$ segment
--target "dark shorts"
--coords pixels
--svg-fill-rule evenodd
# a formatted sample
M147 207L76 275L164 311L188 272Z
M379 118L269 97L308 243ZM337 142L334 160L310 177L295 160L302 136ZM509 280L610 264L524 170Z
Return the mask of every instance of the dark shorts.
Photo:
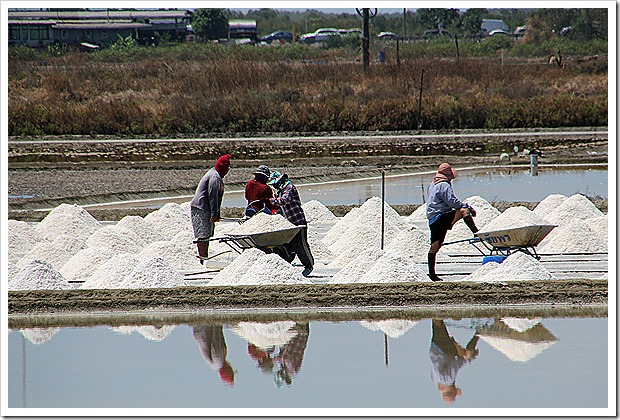
M444 214L437 220L429 226L430 232L430 240L431 244L438 241L441 243L444 241L448 230L451 230L456 210L452 211Z
M193 230L194 232L195 242L205 242L213 236L214 230L214 224L210 220L210 215L201 209L191 206L191 218Z

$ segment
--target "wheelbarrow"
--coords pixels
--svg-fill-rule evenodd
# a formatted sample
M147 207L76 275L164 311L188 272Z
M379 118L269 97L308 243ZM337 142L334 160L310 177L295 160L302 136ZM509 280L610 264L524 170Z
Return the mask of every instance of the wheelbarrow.
M535 248L557 225L532 225L528 226L490 231L480 231L474 234L475 237L446 243L442 245L448 245L456 243L468 242L484 255L497 255L505 257L515 252L520 251L540 260ZM484 249L480 248L480 244Z
M249 248L257 248L266 253L275 253L290 263L295 258L295 254L290 247L290 243L295 236L306 225L300 225L289 228L273 231L250 234L227 234L221 237L215 238L211 238L210 241L218 241L226 244L236 252L240 253Z

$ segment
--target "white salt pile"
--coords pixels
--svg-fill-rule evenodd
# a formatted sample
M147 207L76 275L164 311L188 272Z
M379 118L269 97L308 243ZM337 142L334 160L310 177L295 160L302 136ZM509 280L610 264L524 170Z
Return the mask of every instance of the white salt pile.
M269 215L263 212L259 212L248 220L232 229L230 233L241 235L246 235L258 233L269 232L291 228L295 226L281 215L277 214L273 215Z
M90 247L100 247L110 249L117 253L138 253L144 248L146 244L137 234L125 227L114 225L109 225L103 227L92 234L86 241L86 245Z
M555 278L540 262L533 257L523 252L515 252L507 257L501 264L483 276L471 278L468 277L464 279L479 282L499 282L510 281L533 280L547 280Z
M518 228L528 226L532 226L547 225L548 223L537 215L536 213L523 206L508 207L503 213L481 228L479 232L488 232L507 229Z
M316 200L312 200L302 204L302 208L306 217L308 223L335 223L339 221L338 217L333 214L325 205Z
M18 274L20 270L14 262L10 261L7 262L8 278L10 279L17 275Z
M483 198L479 196L472 196L462 201L472 205L476 211L476 216L473 218L476 225L479 229L499 216L500 212L487 201ZM464 221L460 219L446 235L445 243L467 239L475 237ZM442 248L445 253L456 254L462 253L465 254L477 254L478 252L472 245L467 242L454 243Z
M89 247L81 250L73 256L63 265L59 271L68 280L85 280L103 264L107 261L114 255L114 251L108 248L98 247Z
M237 284L244 285L290 284L308 284L312 282L301 275L300 270L294 267L276 254L266 254L260 257L253 263L242 277L238 279Z
M319 233L314 230L310 229L308 231L308 244L315 261L315 262L322 262L326 264L334 259L335 255L321 239Z
M7 226L8 240L8 259L15 263L33 248L37 243L43 239L33 225L23 221L12 220L8 220Z
M430 245L430 238L429 233L415 226L410 227L402 230L399 234L389 241L385 247L385 251L397 251L419 263L423 263L427 262L427 257ZM447 255L443 248L440 248L437 258L446 257Z
M547 214L545 218L549 223L561 226L567 224L575 219L579 219L583 220L591 218L601 217L603 214L588 198L580 194L576 194L569 197L559 206Z
M156 326L146 325L144 326L136 326L135 329L137 332L149 341L158 342L162 341L166 338L172 333L175 328L175 325L170 325Z
M298 334L294 329L295 322L291 321L280 321L269 323L259 323L241 322L236 325L231 327L231 331L249 343L253 344L258 347L264 349L277 346L282 346L286 344Z
M143 260L136 266L132 272L125 276L122 281L121 288L135 289L140 288L170 288L184 286L186 285L183 278L183 274L176 270L161 257L157 257Z
M46 261L53 265L56 269L60 269L71 257L85 247L85 243L83 239L64 234L60 234L52 242L44 241L38 243L25 255L16 264L20 268L35 260L39 260Z
M541 322L543 318L536 318L532 319L526 318L520 318L504 317L499 319L507 326L513 330L520 332L524 332L532 328Z
M150 244L137 254L137 258L141 260L158 257L162 258L169 264L178 271L204 269L204 266L201 265L196 257L197 252L186 246L180 245L172 241L158 241Z
M425 282L430 280L423 269L409 258L396 251L387 252L376 261L359 280L359 283L382 283L405 282Z
M531 342L499 336L485 335L480 334L480 338L489 345L503 354L510 360L515 362L526 363L553 345L554 345L556 340L552 341L531 341Z
M357 283L368 270L368 269L386 252L380 249L368 249L357 256L348 263L329 280L329 283Z
M155 230L161 232L163 239L169 239L173 237L181 231L186 230L192 232L191 218L188 207L173 203L168 203L161 208L148 214L144 218Z
M591 229L586 221L578 219L574 219L569 222L561 225L555 228L549 234L537 247L538 252L543 253L597 252L608 252L608 241L606 237Z
M533 210L533 212L543 219L546 219L547 214L553 211L561 205L565 201L567 197L561 194L551 194L541 201Z
M373 321L360 321L360 325L361 325L371 331L381 331L391 338L398 338L406 333L410 329L417 324L417 321L402 320L396 319L389 319L391 320Z
M123 288L123 280L125 276L131 273L140 262L133 254L118 254L113 256L107 261L96 269L85 281L80 287L82 289L114 289Z
M93 233L101 227L101 224L83 208L76 205L62 204L55 208L37 225L36 229L39 234L50 241L61 235L69 235L78 237L85 240Z
M35 260L25 265L15 277L9 278L8 285L9 290L64 290L73 288L68 282L50 263L39 260Z
M140 216L133 216L129 215L124 217L118 222L116 226L125 228L134 233L147 244L154 242L159 241L164 239L162 233L149 222Z
M591 229L598 234L601 235L605 242L609 241L608 240L608 215L603 215L603 216L586 219L584 220L590 229Z
M265 255L264 252L256 248L251 248L244 251L238 256L227 266L220 271L207 285L214 286L233 285L237 283L238 279L242 277L259 258Z
M56 327L50 328L36 328L20 329L21 334L33 344L38 345L42 344L51 340L54 335L60 331L60 328Z
M407 217L410 221L420 222L423 221L428 221L426 214L426 210L427 206L425 202L416 209L416 210L412 212L412 214Z
M356 219L360 215L361 211L360 207L354 207L334 225L330 229L323 238L323 242L329 246L341 237Z
M483 264L465 278L464 277L463 281L477 281L485 276L499 267L499 263L495 261L490 261L484 264Z

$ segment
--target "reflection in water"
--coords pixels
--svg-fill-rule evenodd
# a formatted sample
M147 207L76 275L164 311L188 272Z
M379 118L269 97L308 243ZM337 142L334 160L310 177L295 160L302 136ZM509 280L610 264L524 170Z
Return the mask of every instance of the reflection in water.
M234 371L230 363L226 360L227 352L227 348L223 332L223 326L219 326L201 325L193 328L193 335L196 342L203 357L209 366L218 372L221 380L228 385L234 385Z
M297 375L300 371L309 336L309 324L305 323L301 324L296 324L289 330L296 333L286 344L263 347L259 347L254 343L248 342L248 353L253 360L257 362L259 368L264 374L273 375L274 381L279 388L285 384L289 387L292 383L293 377Z
M51 340L54 335L59 332L60 328L52 327L54 328L35 328L21 329L20 331L22 335L32 343L36 345L42 344Z
M479 329L478 333L483 341L506 356L509 360L524 363L526 363L553 345L558 340L551 332L540 323L540 319L533 319L503 318L492 324Z
M431 378L436 385L446 403L453 403L462 392L462 390L456 386L456 378L459 371L465 364L470 364L480 351L475 348L479 338L475 333L464 348L451 337L443 320L432 319L432 333L431 344L429 352L431 363Z

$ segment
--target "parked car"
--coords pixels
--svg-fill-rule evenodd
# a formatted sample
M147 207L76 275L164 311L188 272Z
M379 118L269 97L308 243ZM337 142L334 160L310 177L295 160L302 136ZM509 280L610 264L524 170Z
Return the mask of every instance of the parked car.
M528 29L527 26L520 26L515 29L514 34L516 36L523 36L527 30Z
M500 35L511 35L510 33L504 30L500 29L494 29L488 33L489 36Z
M361 29L357 28L352 28L348 29L348 35L355 35L359 37L361 37L363 36L363 32Z
M274 41L287 42L292 42L293 38L293 34L291 32L281 31L277 31L260 38L259 40L270 44Z
M318 28L315 32L302 35L299 39L299 42L308 44L322 42L326 42L332 37L341 37L339 30L334 28Z
M395 33L391 32L380 32L377 37L380 39L393 39L397 38L397 35Z

